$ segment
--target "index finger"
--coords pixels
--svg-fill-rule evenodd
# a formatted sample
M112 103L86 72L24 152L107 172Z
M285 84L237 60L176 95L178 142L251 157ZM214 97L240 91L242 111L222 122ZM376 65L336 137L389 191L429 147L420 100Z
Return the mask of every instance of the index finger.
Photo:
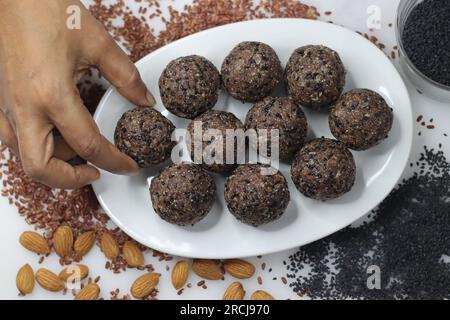
M124 51L119 46L103 27L99 26L97 30L95 42L88 47L92 52L89 53L92 57L94 63L99 69L102 74L119 92L123 96L131 102L138 106L142 106L153 107L156 103L154 96L147 88L140 75L139 71ZM100 42L98 39L102 39Z

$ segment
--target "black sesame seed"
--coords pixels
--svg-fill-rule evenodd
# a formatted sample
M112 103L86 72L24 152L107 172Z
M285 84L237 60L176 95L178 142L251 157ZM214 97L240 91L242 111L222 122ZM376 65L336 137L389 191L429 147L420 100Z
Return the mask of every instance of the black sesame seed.
M410 60L420 71L433 80L444 85L450 86L450 7L450 1L446 0L429 0L421 2L413 9L408 18L405 25L402 37L406 53Z
M450 299L450 265L443 260L442 256L450 256L450 164L445 157L443 152L425 148L416 165L419 169L409 179L405 179L373 213L366 222L358 227L350 227L329 237L303 247L289 258L287 273L293 280L289 286L298 294L305 294L314 299L421 299ZM381 274L381 289L368 290L367 283L369 266L379 266Z

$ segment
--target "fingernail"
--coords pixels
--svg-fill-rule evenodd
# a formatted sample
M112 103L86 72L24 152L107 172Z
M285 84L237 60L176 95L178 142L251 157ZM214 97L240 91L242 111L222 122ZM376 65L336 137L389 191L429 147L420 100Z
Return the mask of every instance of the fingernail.
M115 174L120 175L132 177L139 175L140 170L130 169L125 169L127 170L114 171Z
M140 171L138 170L136 171L130 172L129 171L128 176L133 177L138 176Z
M97 181L101 178L101 174L99 170L96 169L95 172L95 174L93 174L89 182L89 184L91 184Z
M147 91L146 95L147 101L150 107L152 107L156 105L156 102L154 97L151 93L150 91Z
M128 176L137 176L139 174L140 170L140 168L137 163L133 160L133 164L131 168L129 169L131 170L127 170L127 172L123 173Z
M134 166L131 170L127 170L127 173L126 171L125 175L132 176L137 176L139 174L140 170L140 169L137 165L135 168Z
M101 178L101 174L99 170L95 170L97 171L95 177L94 176L94 181L96 181L100 179Z

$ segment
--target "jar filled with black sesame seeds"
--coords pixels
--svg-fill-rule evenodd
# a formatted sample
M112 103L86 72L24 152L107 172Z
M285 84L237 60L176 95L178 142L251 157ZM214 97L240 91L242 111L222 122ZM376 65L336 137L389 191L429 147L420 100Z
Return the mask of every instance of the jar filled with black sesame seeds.
M446 0L401 0L397 12L397 18L396 33L400 54L400 64L404 73L411 81L418 91L436 100L449 103L450 101L450 1Z

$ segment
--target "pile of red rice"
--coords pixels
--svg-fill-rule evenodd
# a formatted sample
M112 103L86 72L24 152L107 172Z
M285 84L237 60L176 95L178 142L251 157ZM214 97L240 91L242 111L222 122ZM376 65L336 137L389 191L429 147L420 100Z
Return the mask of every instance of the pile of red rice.
M123 0L117 0L114 5L104 5L101 0L95 0L95 4L89 8L92 13L107 29L117 41L122 43L129 52L131 59L135 61L163 45L198 31L225 24L244 20L277 17L291 17L316 19L319 15L315 8L294 0L265 0L256 2L249 0L195 0L192 5L186 6L181 13L168 6L168 17L163 14L158 1L148 0L134 0L140 7L138 16L134 15ZM88 186L75 191L53 190L28 178L23 170L19 158L12 156L3 145L0 149L0 179L3 185L1 194L9 199L10 204L15 205L19 213L28 223L43 231L50 240L57 227L64 224L72 227L76 237L84 231L95 230L99 234L108 229L109 219L100 209L92 188ZM104 92L103 88L90 79L85 81L80 87L80 92L87 106L93 111ZM105 266L117 273L127 268L122 257L116 261ZM157 33L146 23L152 19L160 19L165 27L161 32ZM124 233L117 229L110 230L121 245L128 238ZM153 254L161 260L171 260L168 256L153 250ZM120 18L124 22L118 26L113 22ZM144 268L151 270L153 266L149 265ZM61 263L70 263L69 260Z

